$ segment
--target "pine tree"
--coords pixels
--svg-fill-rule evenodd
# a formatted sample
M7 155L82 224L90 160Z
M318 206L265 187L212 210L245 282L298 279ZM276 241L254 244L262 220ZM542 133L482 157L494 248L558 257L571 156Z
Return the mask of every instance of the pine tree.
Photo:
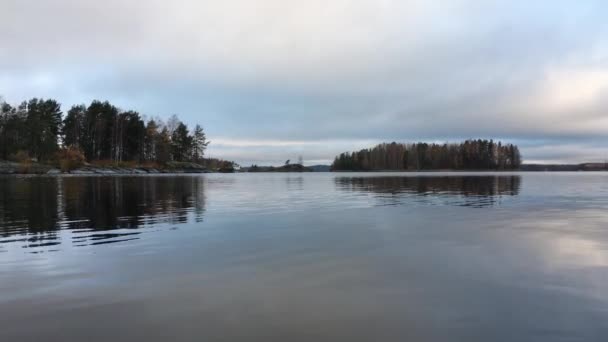
M81 105L72 106L63 119L60 105L57 101L34 98L14 108L0 97L0 159L7 160L15 157L22 158L36 158L42 162L57 158L60 145L67 150L82 152L87 161L109 160L116 161L156 161L163 163L173 160L179 161L202 160L209 142L201 125L196 125L193 134L189 134L188 127L173 115L165 126L160 119L149 120L147 125L137 111L122 111L107 101L103 102L94 99L89 106Z
M84 128L86 113L86 105L75 105L68 111L66 116L63 122L63 128L62 132L63 138L63 145L67 147L68 146L74 146L72 147L82 148L82 143L85 138L84 136L85 126Z
M159 139L159 134L158 130L159 126L154 119L148 121L145 129L144 142L144 156L145 160L152 161L156 160L157 154L157 147Z
M175 130L171 136L171 149L173 160L178 161L185 161L190 159L192 148L192 138L189 134L187 126L184 123L180 122Z
M30 100L27 104L26 124L27 128L27 139L25 147L30 153L31 156L41 160L52 158L58 149L58 140L62 125L61 117L62 113L59 103L53 100L44 100L35 98Z
M194 130L193 137L192 147L193 155L192 157L194 162L199 162L202 160L205 151L210 142L206 140L206 135L202 127L197 124Z

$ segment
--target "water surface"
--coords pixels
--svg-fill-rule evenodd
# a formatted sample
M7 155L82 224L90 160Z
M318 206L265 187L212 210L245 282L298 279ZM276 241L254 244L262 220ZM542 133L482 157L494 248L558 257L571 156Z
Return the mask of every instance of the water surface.
M311 174L221 174L164 176L0 177L0 341L169 341L603 341L608 340L608 173L384 173L315 173Z

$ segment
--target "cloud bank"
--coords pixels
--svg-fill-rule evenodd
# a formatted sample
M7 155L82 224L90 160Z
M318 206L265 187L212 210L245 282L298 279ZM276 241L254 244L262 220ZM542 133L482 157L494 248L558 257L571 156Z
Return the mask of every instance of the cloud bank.
M519 144L525 161L548 162L603 161L608 153L608 22L604 18L608 5L602 1L536 1L532 3L507 1L316 1L261 0L189 1L0 0L0 94L13 103L33 96L57 98L66 107L100 98L151 116L167 116L176 112L187 124L202 123L212 141L210 154L247 163L278 163L301 154L309 162L327 162L337 153L385 141L452 141L475 137L501 139Z

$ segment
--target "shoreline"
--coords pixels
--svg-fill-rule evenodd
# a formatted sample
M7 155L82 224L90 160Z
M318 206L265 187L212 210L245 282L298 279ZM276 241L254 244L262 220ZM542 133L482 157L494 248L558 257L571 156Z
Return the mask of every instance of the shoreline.
M210 170L198 164L190 163L174 163L158 168L142 166L128 167L112 166L114 165L105 166L87 165L67 171L63 171L59 168L52 165L37 163L20 163L8 161L0 161L0 175L120 175L173 174L196 174L216 172L219 173L224 173L229 171L217 170Z
M123 167L116 165L101 166L88 164L72 170L64 171L55 166L33 162L29 163L22 163L0 160L0 175L129 175L181 174L228 173L344 173L422 173L481 173L542 172L604 172L608 171L603 164L588 163L573 165L543 165L535 164L523 165L520 169L504 170L476 169L467 170L455 169L411 170L347 170L325 171L314 171L307 167L261 167L255 170L249 170L217 169L211 170L199 164L184 162L172 162L160 167L152 167L141 165L130 167Z

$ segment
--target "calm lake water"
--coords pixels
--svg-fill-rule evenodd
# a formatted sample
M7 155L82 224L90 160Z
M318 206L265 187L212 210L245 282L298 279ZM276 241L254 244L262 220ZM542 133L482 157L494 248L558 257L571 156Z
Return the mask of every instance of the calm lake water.
M309 174L222 174L163 176L87 177L0 177L0 341L454 341L608 341L608 173L421 173L317 173Z

